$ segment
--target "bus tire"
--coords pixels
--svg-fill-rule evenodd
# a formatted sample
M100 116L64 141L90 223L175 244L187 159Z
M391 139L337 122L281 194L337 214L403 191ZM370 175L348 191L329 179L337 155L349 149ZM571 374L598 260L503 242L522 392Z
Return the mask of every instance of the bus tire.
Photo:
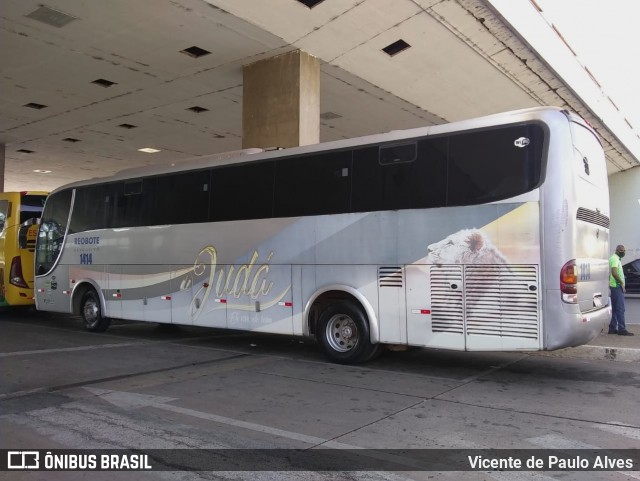
M364 362L370 359L378 349L378 345L370 343L370 333L368 320L365 314L359 306L353 302L344 300L330 304L321 314L319 320L318 338L326 356L332 361L341 364L350 364Z
M81 303L81 315L84 323L85 329L91 332L103 332L110 326L110 319L103 317L101 307L100 300L95 290L90 289L83 295Z

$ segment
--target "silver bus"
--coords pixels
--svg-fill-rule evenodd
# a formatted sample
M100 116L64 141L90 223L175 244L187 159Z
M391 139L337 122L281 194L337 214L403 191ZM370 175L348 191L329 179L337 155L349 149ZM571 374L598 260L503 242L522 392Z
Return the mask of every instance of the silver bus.
M588 343L609 323L608 274L609 203L605 156L595 131L579 117L562 109L545 107L503 113L459 122L274 151L256 150L201 158L174 165L148 167L63 186L47 197L36 245L36 297L37 309L81 315L89 331L104 331L112 318L315 337L331 361L351 364L371 359L385 344L472 351L551 350Z

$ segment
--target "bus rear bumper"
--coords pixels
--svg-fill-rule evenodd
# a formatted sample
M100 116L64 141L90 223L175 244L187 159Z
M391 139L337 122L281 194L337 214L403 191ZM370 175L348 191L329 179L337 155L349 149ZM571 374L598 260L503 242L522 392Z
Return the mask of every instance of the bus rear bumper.
M565 329L556 329L556 336L552 337L546 336L544 350L554 350L569 347L574 347L587 344L607 329L611 318L611 309L610 304L599 309L582 313L574 313L566 317L566 312L564 318L569 317L569 322ZM578 306L569 306L577 308ZM568 306L565 306L565 311Z

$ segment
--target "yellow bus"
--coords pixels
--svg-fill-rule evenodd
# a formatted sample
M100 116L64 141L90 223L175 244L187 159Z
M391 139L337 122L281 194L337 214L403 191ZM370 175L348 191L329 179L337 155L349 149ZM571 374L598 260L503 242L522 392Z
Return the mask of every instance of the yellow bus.
M37 222L40 217L47 196L46 192L33 191L25 192L0 192L0 307L13 306L26 306L34 304L34 256L38 227Z

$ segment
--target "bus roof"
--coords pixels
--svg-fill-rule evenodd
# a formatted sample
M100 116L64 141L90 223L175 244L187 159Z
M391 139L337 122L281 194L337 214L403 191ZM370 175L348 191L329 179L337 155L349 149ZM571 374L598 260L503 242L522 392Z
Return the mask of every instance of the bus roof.
M258 148L246 149L195 157L169 164L140 167L123 170L109 176L93 178L64 185L56 189L52 193L65 189L79 187L86 185L99 184L148 176L165 174L252 161L265 160L287 156L335 150L374 143L400 141L409 138L460 131L530 120L542 120L551 116L562 115L566 117L570 115L580 118L558 107L535 107L488 115L481 117L431 126L400 130L341 140L288 148L267 150Z

